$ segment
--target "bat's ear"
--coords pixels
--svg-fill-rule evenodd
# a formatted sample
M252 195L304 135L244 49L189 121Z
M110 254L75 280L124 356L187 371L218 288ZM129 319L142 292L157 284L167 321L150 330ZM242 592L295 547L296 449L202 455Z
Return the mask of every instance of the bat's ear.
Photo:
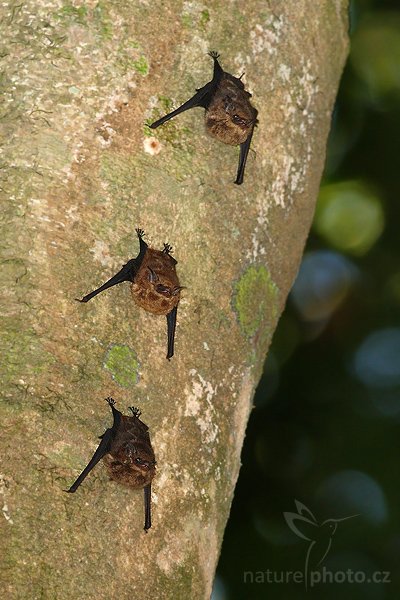
M178 286L174 287L172 291L172 295L175 296L183 289L186 289L186 286Z
M154 272L154 270L149 267L147 267L148 271L148 279L150 282L151 283L155 283L160 280L159 279L158 275Z

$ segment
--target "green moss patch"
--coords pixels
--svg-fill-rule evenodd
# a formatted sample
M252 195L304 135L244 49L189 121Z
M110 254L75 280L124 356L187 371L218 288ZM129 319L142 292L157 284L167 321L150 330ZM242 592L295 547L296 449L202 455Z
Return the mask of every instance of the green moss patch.
M263 266L256 266L252 265L244 272L240 278L234 285L233 308L236 314L241 328L244 334L250 338L255 336L263 322L272 320L274 322L277 312L277 303L279 291L276 285L273 281L268 270Z
M139 370L139 363L135 352L127 346L121 345L112 345L108 350L104 362L104 367L110 372L113 379L121 386L126 388L135 386L139 378L138 368Z
M145 57L141 56L139 59L133 62L133 66L136 71L143 76L147 75L149 71L149 66Z

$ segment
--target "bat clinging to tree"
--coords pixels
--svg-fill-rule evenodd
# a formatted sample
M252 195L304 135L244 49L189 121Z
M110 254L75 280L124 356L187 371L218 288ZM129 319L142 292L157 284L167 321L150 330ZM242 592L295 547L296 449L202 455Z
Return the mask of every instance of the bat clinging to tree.
M151 444L148 427L140 419L140 410L131 406L132 416L124 416L115 407L115 401L111 398L105 399L111 407L114 421L112 427L106 430L104 434L100 436L101 441L91 460L67 492L74 493L89 473L102 458L105 463L111 479L130 487L144 490L145 521L144 528L146 532L151 526L151 483L155 475L155 468L156 464L154 452Z
M164 244L164 249L161 251L150 248L144 240L144 233L142 229L136 229L140 245L140 250L137 257L128 261L119 272L104 284L78 301L86 303L99 293L122 282L127 281L131 282L131 289L134 301L148 312L159 315L166 315L168 340L167 359L171 358L174 353L174 343L177 312L177 308L180 298L180 292L184 287L179 285L176 269L177 262L171 255L172 247L168 244Z
M249 100L251 94L244 89L244 85L241 80L226 72L222 69L218 61L219 55L215 52L208 53L214 59L214 66L213 79L203 87L197 90L194 96L178 108L150 125L153 130L175 116L197 106L205 108L205 125L208 133L224 143L230 145L240 145L239 163L235 183L242 185L245 167L254 129L258 122L257 117L258 112L251 104Z

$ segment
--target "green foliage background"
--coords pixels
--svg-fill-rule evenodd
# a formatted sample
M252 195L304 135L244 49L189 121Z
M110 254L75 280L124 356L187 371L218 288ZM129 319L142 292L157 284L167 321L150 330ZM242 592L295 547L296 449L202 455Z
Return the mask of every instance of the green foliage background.
M273 341L256 397L242 456L243 465L223 546L212 600L250 600L284 598L330 598L374 600L399 597L400 513L399 459L400 381L400 272L399 249L400 186L399 167L400 115L400 7L397 0L358 0L351 3L351 52L341 85L329 143L326 168L314 222L299 275ZM314 548L330 548L324 560L318 567L318 557L310 553L310 568L348 573L345 582L321 583L306 591L304 582L294 583L288 572L303 571L310 542L316 541ZM335 534L324 538L324 529L313 524L306 534L310 541L295 535L286 524L283 512L296 512L295 499L303 503L314 514L319 526L325 519L353 518L338 524ZM370 581L376 573L388 573L390 584ZM260 583L244 583L244 571L251 571ZM360 573L358 582L349 583L349 570Z

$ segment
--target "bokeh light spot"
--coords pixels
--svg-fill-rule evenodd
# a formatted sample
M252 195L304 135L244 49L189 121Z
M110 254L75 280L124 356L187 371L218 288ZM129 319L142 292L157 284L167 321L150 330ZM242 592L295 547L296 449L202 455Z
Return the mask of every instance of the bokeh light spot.
M305 321L319 321L328 319L345 298L358 275L357 269L350 261L340 254L329 251L318 251L307 253L304 257L298 275L291 292L291 299Z
M387 510L385 498L382 490L379 484L371 477L364 472L353 470L343 470L325 479L320 486L317 492L317 497L323 502L325 506L332 507L332 514L328 518L342 518L353 515L358 514L363 518L375 523L383 522L387 517Z
M221 577L217 575L216 576L214 580L211 598L210 600L227 600L227 595L225 586L223 581Z
M386 12L379 14L376 11L373 15L367 16L362 20L353 37L350 61L357 75L367 87L369 99L373 104L382 104L390 97L398 100L400 96L400 20L397 14Z
M374 244L382 233L384 226L384 215L380 200L366 185L355 181L350 181L321 186L314 223L315 230L331 245L344 252L359 256L365 254Z
M357 350L354 360L354 367L356 375L361 382L368 386L375 388L384 388L386 389L400 386L400 328L386 328L374 332L367 337Z

